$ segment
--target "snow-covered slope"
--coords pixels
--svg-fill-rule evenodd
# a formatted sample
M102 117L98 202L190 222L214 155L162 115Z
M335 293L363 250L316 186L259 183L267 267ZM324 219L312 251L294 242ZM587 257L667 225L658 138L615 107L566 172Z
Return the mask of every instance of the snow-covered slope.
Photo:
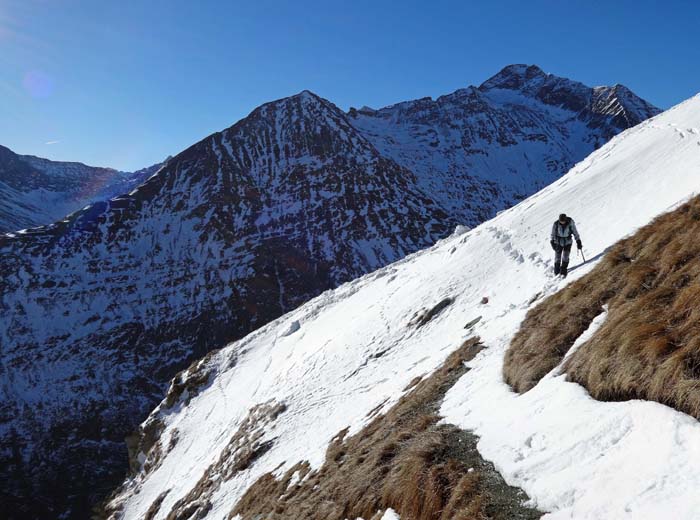
M106 168L94 167L75 162L59 162L28 155L17 155L7 148L0 146L0 233L4 233L37 226L49 224L93 202L110 198L130 191L158 170L161 163L135 172L124 172Z
M504 351L536 295L552 293L567 283L552 278L548 234L552 221L564 210L576 219L590 263L573 267L571 278L587 273L610 245L700 190L700 95L616 137L552 185L476 229L440 241L437 245L323 295L201 361L175 382L168 397L144 424L142 446L151 449L137 456L142 470L126 483L111 505L117 517L142 519L149 508L153 518L165 518L177 502L181 501L215 462L226 461L225 446L255 406L273 402L284 410L266 425L257 441L268 448L249 466L220 480L205 502L189 504L204 518L226 518L244 491L266 472L280 473L303 459L318 468L330 440L347 425L355 433L366 423L368 413L376 407L385 410L397 401L412 378L431 372L470 335L479 335L487 348L470 363L472 368L449 392L441 409L447 421L475 431L481 438L479 447L511 483L523 488L548 518L606 519L621 518L696 518L700 503L697 487L700 476L693 454L700 452L700 426L695 419L658 404L640 401L608 403L594 401L579 387L553 372L525 395L513 394L501 379ZM455 301L422 328L409 325L416 312L430 308L449 297ZM480 316L481 320L468 331L464 326ZM606 319L602 314L592 327Z

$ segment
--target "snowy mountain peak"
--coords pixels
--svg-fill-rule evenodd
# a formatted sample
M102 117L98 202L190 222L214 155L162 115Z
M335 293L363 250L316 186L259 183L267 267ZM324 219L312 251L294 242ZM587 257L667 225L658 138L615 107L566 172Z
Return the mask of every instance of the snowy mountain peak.
M504 95L502 91L513 91L526 97L535 99L545 104L566 109L576 113L576 117L598 127L611 124L618 128L627 128L661 112L658 108L643 100L623 85L597 87L591 88L579 82L545 73L535 65L512 65L505 68L480 86L479 90L492 99L501 99L511 102L512 96ZM607 139L613 134L606 134Z
M325 101L320 96L311 91L307 89L303 90L297 94L290 97L298 97L304 99L314 100Z
M304 91L299 94L264 104L255 110L247 117L223 132L227 146L234 140L247 137L250 132L262 132L261 142L265 147L272 145L272 149L275 153L274 159L299 159L306 157L323 155L339 151L335 147L340 142L367 148L371 147L353 127L348 123L346 114L331 102L309 91Z
M350 121L382 153L417 174L423 186L431 193L440 192L442 204L464 224L472 226L523 197L535 186L542 188L567 171L573 164L618 133L659 112L655 107L624 93L625 104L609 93L620 90L602 90L594 97L594 90L578 82L546 74L535 65L510 65L478 87L467 87L434 99L428 97L399 103L374 111L351 110L348 114ZM454 185L470 187L466 189L444 189ZM474 208L479 208L479 215L474 219Z
M514 65L506 68L482 84L478 89L482 92L498 96L501 90L514 91L524 96L535 99L545 104L563 108L575 112L585 111L589 106L592 89L579 82L545 73L538 66Z
M485 90L497 88L515 90L524 90L528 84L536 83L541 84L548 76L541 68L535 65L517 64L513 64L505 67L496 74L481 84L480 89Z
M309 110L339 110L331 102L308 90L304 90L296 94L265 103L252 112L251 115L260 110L264 112L282 110L289 110L294 107Z

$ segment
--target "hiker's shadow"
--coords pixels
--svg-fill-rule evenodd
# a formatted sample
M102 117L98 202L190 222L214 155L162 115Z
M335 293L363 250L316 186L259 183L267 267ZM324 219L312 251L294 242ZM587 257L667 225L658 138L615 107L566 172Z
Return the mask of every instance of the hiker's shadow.
M609 247L604 250L598 254L593 257L586 259L585 261L578 264L574 266L569 269L569 272L575 271L575 270L599 259L605 255L611 248L612 247Z

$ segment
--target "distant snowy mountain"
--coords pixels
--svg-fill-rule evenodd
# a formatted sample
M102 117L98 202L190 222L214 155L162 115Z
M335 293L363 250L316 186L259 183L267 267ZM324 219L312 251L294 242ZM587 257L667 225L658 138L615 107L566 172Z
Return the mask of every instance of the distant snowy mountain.
M123 172L107 168L94 167L74 162L59 162L32 156L16 154L7 148L0 145L0 234L52 223L95 201L102 200L131 191L159 169L160 164L134 172Z
M397 514L406 519L420 506L421 492L443 501L439 491L413 483L409 463L425 462L429 467L415 476L447 487L451 465L459 467L469 441L456 439L455 426L478 434L478 451L494 463L509 484L521 487L545 518L608 519L695 519L700 506L697 488L700 477L693 454L700 450L700 424L693 418L671 408L637 399L621 402L598 402L560 373L561 363L524 395L513 393L502 379L504 354L529 309L592 270L611 245L700 191L700 95L680 105L612 139L557 182L475 229L448 238L428 249L326 293L242 339L197 362L173 381L167 397L143 425L133 461L140 471L127 480L107 508L113 518L283 519L306 507L307 519L356 519L361 510L365 519ZM423 382L464 364L444 360L471 345L480 348L456 383L451 382L437 406L444 426L424 431L417 422L435 420L425 415L404 416L397 412ZM569 280L554 279L548 241L549 226L562 210L576 217L590 263L576 261ZM439 502L447 518L474 518L467 513L493 497L478 494L474 503ZM607 319L603 307L571 349L580 348ZM630 264L631 286L645 285L644 270L633 257L616 260ZM396 421L389 429L399 440L382 445L382 413ZM484 483L478 478L460 481L459 495L471 496ZM671 257L688 259L686 244L674 243ZM697 366L692 366L695 379L678 376L697 393ZM521 513L497 511L495 518L526 518ZM687 332L696 338L697 324L687 323ZM697 220L697 202L686 218Z
M548 75L532 67L512 66L484 85L430 101L408 102L377 111L344 111L308 91L263 105L231 127L206 138L176 156L134 190L103 199L51 225L0 236L0 276L4 283L0 322L0 465L0 478L9 482L0 499L13 505L16 517L46 516L85 517L93 504L121 481L127 466L124 441L162 398L170 378L196 358L245 335L329 289L430 246L460 224L475 226L558 176L615 133L658 110L626 93L623 100L610 88L603 104L593 89Z
M559 178L576 163L621 131L659 113L657 109L622 86L591 88L577 82L546 74L537 66L510 65L478 87L469 87L435 99L428 98L396 104L379 110L364 109L350 111L351 121L386 156L417 174L420 186L450 214L464 224L476 225Z

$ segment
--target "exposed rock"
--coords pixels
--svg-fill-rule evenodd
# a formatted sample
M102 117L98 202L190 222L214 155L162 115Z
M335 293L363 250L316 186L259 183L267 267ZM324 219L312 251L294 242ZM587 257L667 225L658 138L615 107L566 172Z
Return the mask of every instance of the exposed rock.
M454 302L454 298L448 297L443 299L431 308L427 310L421 311L416 314L409 324L418 328L422 327L428 323L450 305Z

